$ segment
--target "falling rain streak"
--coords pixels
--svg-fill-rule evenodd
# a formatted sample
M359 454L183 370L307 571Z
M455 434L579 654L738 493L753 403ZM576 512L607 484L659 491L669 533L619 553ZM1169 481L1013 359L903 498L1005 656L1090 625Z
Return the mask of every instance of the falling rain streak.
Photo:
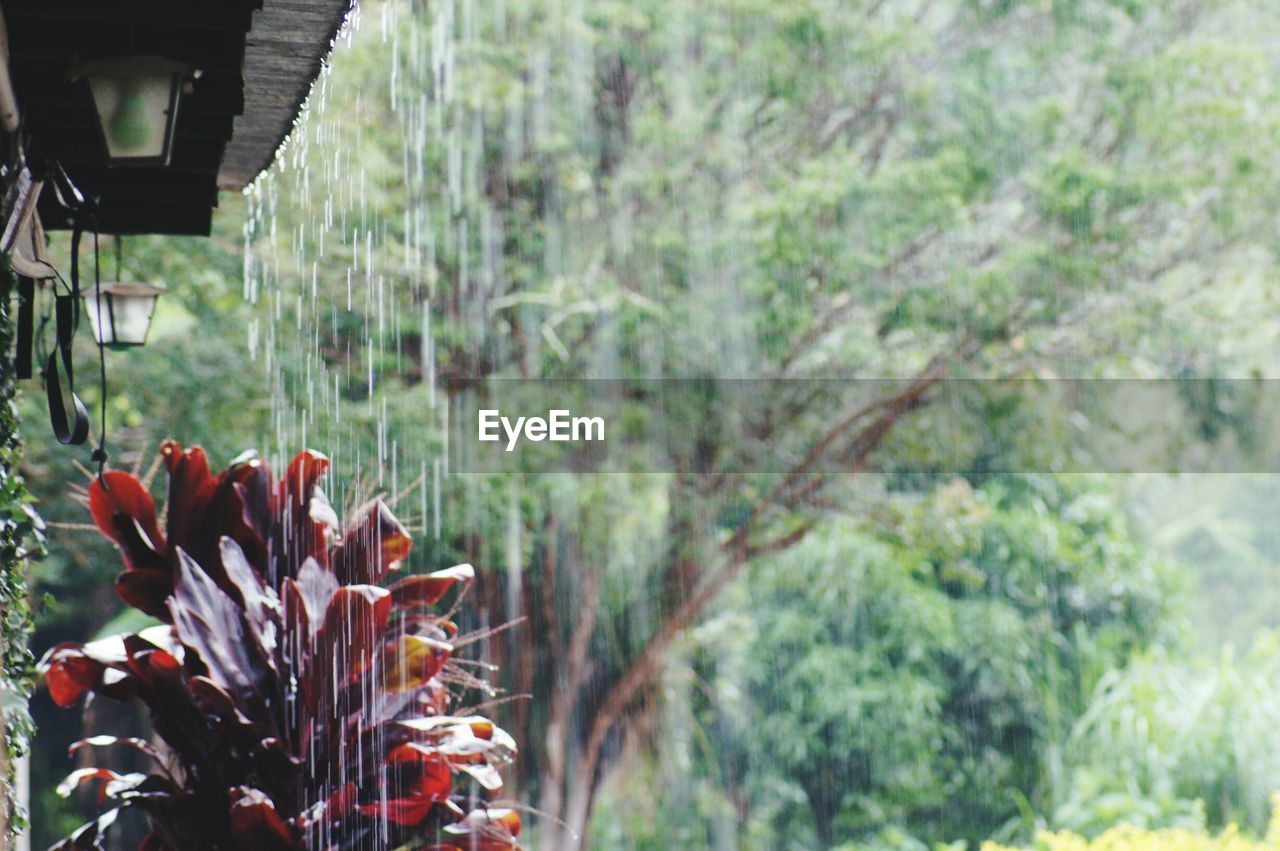
M281 469L299 447L320 447L334 464L329 482L359 484L330 497L338 515L349 516L379 494L395 505L397 515L423 543L440 540L443 526L442 492L447 470L447 405L438 390L430 310L441 273L436 261L441 243L452 256L469 256L469 218L474 208L479 138L455 87L460 42L468 39L474 12L469 3L380 3L374 21L357 5L339 33L331 63L355 61L354 39L379 39L388 82L384 90L334 91L356 77L335 75L328 64L316 82L299 123L274 167L248 190L248 215L244 227L244 297L261 308L248 331L249 354L269 382L273 433L264 436L273 468ZM348 677L334 670L332 702L341 711L378 715L387 696L374 688L355 696L337 689ZM390 124L401 140L399 161L368 161L364 134L372 127L385 139ZM368 848L388 847L387 785L382 785L380 836L369 837ZM340 774L366 760L362 748L341 755ZM328 836L311 836L310 847L328 847ZM442 164L430 152L444 151ZM404 401L405 387L416 390ZM393 219L385 210L403 211Z
M244 228L244 297L253 304L268 304L249 327L247 347L272 387L271 461L277 466L301 445L323 446L334 462L334 481L364 480L371 489L406 499L399 506L417 532L437 539L441 532L441 481L447 468L443 435L448 411L437 391L431 309L437 281L437 240L443 239L454 256L470 255L468 219L475 205L476 127L455 89L460 39L466 40L473 14L471 3L415 4L377 3L375 21L358 5L340 31L331 62L351 61L354 38L379 39L388 61L386 90L333 92L335 86L350 85L327 64L314 87L299 124L273 168L248 190L249 212ZM386 134L389 122L401 138L400 163L360 160L365 127ZM420 409L390 412L387 393L407 384L426 384ZM332 496L340 514L354 507L355 493ZM374 434L372 457L366 457L361 434ZM403 211L394 222L381 212L389 208ZM411 484L400 481L403 470L414 471ZM330 107L334 103L355 104L355 111ZM435 162L432 151L444 151L443 164ZM281 220L295 223L283 234ZM349 406L360 399L364 411Z

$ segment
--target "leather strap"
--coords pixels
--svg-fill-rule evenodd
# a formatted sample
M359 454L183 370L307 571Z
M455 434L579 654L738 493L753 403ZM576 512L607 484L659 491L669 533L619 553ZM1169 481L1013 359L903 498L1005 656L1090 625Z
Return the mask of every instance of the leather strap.
M75 393L72 360L72 343L74 331L77 295L58 295L55 300L55 313L57 346L49 356L44 374L49 411L53 431L59 443L66 445L81 445L87 441L89 430L89 415L86 407ZM72 419L69 420L58 369L59 357L62 365L72 406Z
M32 352L34 336L34 315L35 281L27 277L18 277L19 306L18 311L15 361L15 371L17 379L28 379L32 377Z

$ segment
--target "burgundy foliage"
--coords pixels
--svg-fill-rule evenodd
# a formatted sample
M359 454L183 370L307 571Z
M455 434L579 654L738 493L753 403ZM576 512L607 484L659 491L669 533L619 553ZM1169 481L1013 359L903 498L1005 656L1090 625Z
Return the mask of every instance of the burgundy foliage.
M460 806L468 791L500 789L499 767L515 756L514 740L483 716L456 714L456 684L467 677L450 662L457 627L429 609L456 585L466 586L475 576L468 564L379 586L409 552L411 537L381 501L344 531L318 485L330 462L312 451L297 455L279 482L255 455L244 455L215 477L202 450L166 443L162 450L170 481L163 525L147 489L129 473L109 472L89 489L90 510L96 525L118 546L125 563L115 588L124 601L164 622L133 635L55 646L40 663L46 685L57 704L68 707L85 694L147 705L158 743L96 735L72 748L124 746L146 753L156 766L150 773L119 774L103 767L77 770L58 788L64 795L84 783L96 784L98 800L113 807L60 844L61 849L95 848L123 808L140 808L153 825L143 851L346 849L363 848L510 849L522 825L514 810Z

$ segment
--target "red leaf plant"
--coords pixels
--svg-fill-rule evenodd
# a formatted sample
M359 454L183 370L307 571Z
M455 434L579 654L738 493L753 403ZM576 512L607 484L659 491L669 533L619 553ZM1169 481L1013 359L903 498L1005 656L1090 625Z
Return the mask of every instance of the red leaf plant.
M278 483L257 455L243 455L215 477L202 450L168 442L161 451L170 478L163 525L143 484L127 473L111 471L89 488L89 508L98 528L118 546L126 565L115 586L124 601L164 622L136 634L54 647L40 663L45 682L58 705L70 706L84 693L147 705L159 744L100 735L77 743L72 750L118 744L140 750L157 766L151 773L119 774L104 768L80 769L58 788L65 795L81 783L97 783L99 800L115 806L56 846L61 849L95 848L123 808L142 809L152 825L142 851L398 848L515 849L521 821L514 810L459 806L469 790L501 788L498 768L515 756L514 740L484 717L458 711L458 688L476 681L450 661L457 629L447 617L429 611L454 585L467 586L475 576L469 564L383 586L376 584L408 554L412 539L381 500L344 531L318 485L330 462L310 450L296 456Z

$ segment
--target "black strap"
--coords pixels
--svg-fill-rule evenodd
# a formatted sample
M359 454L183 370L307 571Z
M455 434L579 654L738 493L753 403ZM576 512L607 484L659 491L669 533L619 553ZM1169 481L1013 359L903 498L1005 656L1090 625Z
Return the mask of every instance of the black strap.
M105 469L109 456L106 449L107 429L107 386L104 337L101 333L102 299L99 238L96 221L93 224L94 275L94 287L96 306L96 319L99 324L98 345L101 396L100 401L101 418L98 444L91 456L98 465L98 481L104 489L109 489L105 477Z
M66 445L80 445L86 442L89 431L89 415L86 407L75 393L72 360L72 342L75 325L76 301L78 297L74 295L58 295L55 300L55 311L57 346L49 356L44 375L51 423L55 436L60 443ZM71 401L74 420L69 422L61 386L58 367L59 354Z
M15 370L17 379L28 379L32 377L32 359L34 335L34 316L35 280L25 277L18 277L19 302L15 360Z
M80 308L79 302L81 297L79 266L80 243L83 235L83 224L84 214L77 209L73 228L70 249L71 253L70 260L70 289L74 302L73 311L74 309L72 333L79 326Z
M54 189L59 202L71 212L74 218L74 227L71 240L70 293L57 295L55 299L56 348L49 355L45 366L44 377L50 417L55 436L60 443L66 445L81 445L87 441L90 421L87 408L75 393L72 350L75 331L79 323L80 311L79 247L86 219L85 200L61 167L55 164ZM70 396L71 414L69 419L59 370L59 362L66 381L66 392Z

